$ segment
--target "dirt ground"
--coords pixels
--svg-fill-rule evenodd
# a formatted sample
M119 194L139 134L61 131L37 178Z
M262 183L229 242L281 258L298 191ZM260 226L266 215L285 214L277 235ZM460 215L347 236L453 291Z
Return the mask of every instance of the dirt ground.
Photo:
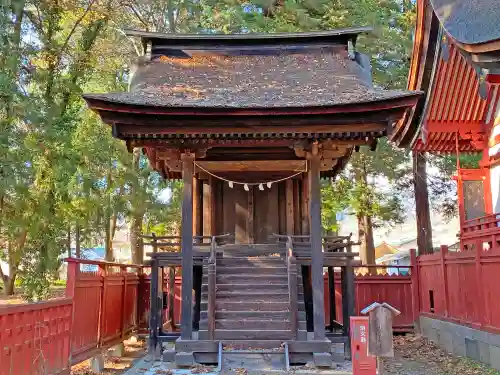
M394 337L395 349L395 358L384 360L384 374L389 375L493 375L500 375L500 372L488 366L467 358L459 357L451 355L441 349L426 339L419 335L406 335Z
M500 375L500 372L490 367L466 358L454 356L447 353L426 339L419 335L405 335L394 337L395 351L395 359L384 359L384 371L381 375ZM134 364L136 360L145 355L145 347L144 342L140 341L136 343L125 342L125 354L124 358L107 357L105 363L105 370L101 375L118 375L122 374ZM71 375L91 375L89 361L85 361L77 365L72 368Z
M141 341L135 342L125 341L125 356L120 358L108 356L105 357L105 370L100 374L105 375L119 375L125 372L139 359L145 355L145 342ZM94 375L90 370L90 361L85 361L72 367L71 375Z

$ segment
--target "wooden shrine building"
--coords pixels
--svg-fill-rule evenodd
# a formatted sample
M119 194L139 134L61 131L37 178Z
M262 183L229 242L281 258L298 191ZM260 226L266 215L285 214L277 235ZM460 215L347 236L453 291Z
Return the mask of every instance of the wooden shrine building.
M129 92L84 95L86 102L112 127L114 136L125 141L129 148L142 147L154 167L168 179L183 179L181 253L152 253L152 288L150 330L150 349L154 350L166 337L161 328L157 281L162 267L179 264L182 268L182 299L181 336L176 342L175 360L180 364L217 362L222 345L271 348L286 347L290 362L303 363L313 359L318 366L331 364L330 339L349 342L349 318L354 312L354 273L350 238L322 238L320 184L321 178L333 179L360 145L368 145L375 149L379 137L385 137L418 100L420 92L379 90L372 86L369 59L356 50L356 38L366 27L322 32L278 34L211 35L176 35L131 31L127 35L141 38L147 47L147 56L138 63ZM323 267L341 267L344 292L343 310L344 324L339 337L325 335ZM161 238L156 246L161 249Z

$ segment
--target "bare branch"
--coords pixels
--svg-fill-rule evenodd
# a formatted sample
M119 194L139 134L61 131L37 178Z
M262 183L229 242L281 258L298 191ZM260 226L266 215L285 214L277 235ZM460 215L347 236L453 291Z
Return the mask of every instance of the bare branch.
M72 28L70 32L64 42L61 48L59 53L57 65L59 65L59 63L62 57L63 52L67 46L71 38L75 32L77 28L90 11L96 0L91 0L89 4L84 12L75 23Z
M146 27L146 31L149 31L149 23L145 20L140 12L134 5L129 3L127 5L133 12L139 21Z
M134 39L126 35L126 34L123 30L118 27L113 27L113 29L117 31L130 41L138 57L143 55L137 46L136 43Z

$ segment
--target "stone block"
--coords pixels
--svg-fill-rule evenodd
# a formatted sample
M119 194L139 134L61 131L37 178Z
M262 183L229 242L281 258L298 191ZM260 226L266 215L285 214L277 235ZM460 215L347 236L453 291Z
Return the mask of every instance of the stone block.
M430 327L428 331L427 331L425 335L428 339L434 343L438 344L439 340L440 333L437 329Z
M452 333L453 348L453 352L455 355L465 357L466 355L466 348L465 337L454 333Z
M139 337L138 336L134 334L135 335L131 335L128 341L129 341L130 344L137 344L139 340Z
M176 354L175 349L168 349L163 351L162 358L163 362L174 362L176 358L175 355Z
M439 332L438 343L438 345L444 349L449 353L454 353L453 340L452 334L449 331L443 330Z
M113 357L123 357L125 353L125 348L123 343L121 343L114 346L109 349L108 354Z
M479 341L478 342L478 347L479 357L479 361L488 364L490 364L490 345L486 343Z
M104 370L105 366L104 365L104 356L101 354L91 358L90 364L91 372L94 374L101 374Z
M466 356L473 359L477 361L479 361L479 350L478 341L473 339L466 338L464 339L465 343L465 352Z
M327 353L326 352L322 353L313 353L313 361L315 366L318 367L326 367L331 368L333 363L331 353Z
M179 352L175 354L175 363L177 367L190 367L194 365L195 361L193 352Z
M494 368L498 370L500 370L500 347L490 345L490 365Z
M488 343L491 345L495 346L500 347L500 335L491 333L486 333L487 338L485 339L487 340L480 340Z

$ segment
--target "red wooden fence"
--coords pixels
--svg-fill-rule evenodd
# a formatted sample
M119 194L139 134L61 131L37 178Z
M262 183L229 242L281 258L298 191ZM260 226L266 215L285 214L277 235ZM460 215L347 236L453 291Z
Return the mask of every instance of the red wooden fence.
M68 279L65 296L73 298L73 315L71 363L74 364L91 357L105 348L124 340L129 333L138 326L139 279L143 278L142 266L136 266L72 259L68 259Z
M32 304L12 305L0 308L0 375L69 374L70 370L69 360L70 356L70 339L72 316L72 300L68 298L64 298Z
M456 252L449 252L446 246L442 246L439 253L423 255L418 258L419 287L419 303L421 313L428 316L446 320L500 334L500 306L498 302L500 298L500 289L497 284L500 271L500 228L486 236L477 236L473 242L469 236L467 240L467 246L462 247L466 251Z
M143 292L149 288L144 287L146 276L142 266L137 266L73 259L68 259L68 274L66 290L66 298L37 303L4 306L0 308L0 375L69 374L71 365L85 360L119 342L123 341L132 330L136 329L142 321L147 320L149 300L149 295L146 302Z
M402 313L393 320L393 330L401 332L409 332L413 331L414 323L418 317L418 313L415 299L413 298L414 290L412 283L415 277L412 267L408 267L409 271L407 275L395 274L388 274L386 269L395 268L391 266L378 266L377 270L386 272L373 275L357 273L355 280L355 311L356 315L361 315L361 310L374 302L386 302L398 309ZM336 315L335 320L341 324L343 320L342 313L342 296L340 275L335 273L335 297ZM329 289L328 280L328 275L324 274L325 325L329 325L330 317L329 305L332 294Z

